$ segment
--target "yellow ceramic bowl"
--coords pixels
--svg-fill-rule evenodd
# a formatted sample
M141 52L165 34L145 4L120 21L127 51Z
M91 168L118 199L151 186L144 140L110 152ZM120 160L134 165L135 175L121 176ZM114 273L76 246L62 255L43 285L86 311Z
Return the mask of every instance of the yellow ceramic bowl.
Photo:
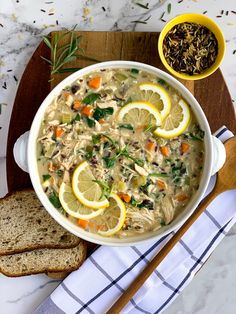
M221 63L223 59L225 51L225 42L223 34L221 30L217 24L212 20L206 16L200 14L191 13L187 14L183 14L176 17L169 21L163 29L160 34L158 42L158 50L160 58L163 64L170 73L175 76L181 79L191 80L195 80L202 79L210 75L217 70ZM215 61L213 65L202 73L190 76L190 75L177 72L168 64L164 56L163 51L163 41L166 35L169 31L171 29L176 25L185 22L190 22L197 23L203 25L209 29L215 36L218 42L218 54Z

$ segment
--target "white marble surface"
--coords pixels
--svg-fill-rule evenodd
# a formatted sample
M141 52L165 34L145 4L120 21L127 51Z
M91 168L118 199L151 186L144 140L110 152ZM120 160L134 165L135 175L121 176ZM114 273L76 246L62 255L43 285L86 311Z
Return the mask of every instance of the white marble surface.
M167 12L167 4L172 3L171 14L165 13L164 19L167 21L178 14L188 12L197 12L202 13L207 10L207 15L217 21L224 33L227 44L226 56L221 67L233 99L236 99L236 54L232 54L236 47L236 15L230 11L236 11L236 4L235 0L224 1L220 0L185 0L180 3L175 0L164 1L152 0L147 1L111 0L89 0L85 1L71 0L66 1L60 0L49 1L13 0L0 0L0 103L6 103L8 106L2 106L2 112L0 116L0 169L1 179L5 176L5 157L8 126L13 103L19 80L30 57L40 41L43 35L51 31L65 27L70 28L76 24L79 30L114 30L160 31L165 23L159 20L163 12ZM236 235L236 227L230 233L215 251L207 263L185 290L164 313L169 314L232 314L236 313L235 307L236 269L235 263L236 257L235 239ZM0 274L0 312L4 314L14 313L19 314L25 314L32 313L33 309L58 285L58 281L50 280L44 275L38 275L21 278L6 278ZM1 180L0 187L0 196L7 192L5 182ZM144 4L149 3L149 10L144 9L136 5L135 1ZM131 23L135 20L145 20L150 16L146 24ZM222 18L216 18L217 15L221 15L221 10L225 10ZM84 8L89 8L89 15L84 14ZM6 90L2 87L6 81ZM14 76L17 78L18 82L15 81ZM225 14L228 9L229 15Z

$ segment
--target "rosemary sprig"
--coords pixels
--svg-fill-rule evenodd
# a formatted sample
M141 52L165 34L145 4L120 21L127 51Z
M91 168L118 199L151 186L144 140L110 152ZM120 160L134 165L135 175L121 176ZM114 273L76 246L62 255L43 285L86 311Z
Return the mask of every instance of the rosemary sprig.
M48 59L42 56L40 57L44 60L50 65L51 69L51 75L59 73L74 72L80 69L76 67L74 68L68 67L67 69L62 67L68 63L77 59L87 60L97 62L101 62L93 57L86 56L84 50L80 46L82 36L77 36L74 31L75 27L72 30L68 31L61 35L57 33L55 35L52 43L49 36L43 36L43 41L51 51L51 60ZM66 36L70 36L69 43L60 46L61 40Z

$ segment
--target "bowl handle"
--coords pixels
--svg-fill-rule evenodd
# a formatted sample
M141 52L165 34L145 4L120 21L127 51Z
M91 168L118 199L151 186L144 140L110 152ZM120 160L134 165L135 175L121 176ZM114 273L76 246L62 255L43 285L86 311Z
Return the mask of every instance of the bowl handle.
M213 136L212 135L213 149L213 157L211 175L212 175L216 174L222 167L224 165L226 158L226 153L224 145L217 137Z
M27 131L18 138L14 145L13 150L13 154L15 161L17 164L23 171L28 172L29 172L28 170L27 151L28 141L29 135L29 131Z

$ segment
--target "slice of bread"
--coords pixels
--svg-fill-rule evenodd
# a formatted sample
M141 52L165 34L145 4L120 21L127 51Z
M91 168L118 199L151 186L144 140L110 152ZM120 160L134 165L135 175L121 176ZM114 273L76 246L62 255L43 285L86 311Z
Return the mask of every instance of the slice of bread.
M50 278L54 279L61 280L65 279L69 274L71 272L47 272L46 275Z
M80 239L68 232L63 228L49 215L40 202L33 190L27 189L10 194L0 200L0 255L14 254L19 252L23 252L43 248L71 248L76 246L80 243Z
M81 239L79 245L73 248L63 249L41 249L10 255L0 256L0 272L7 276L12 277L16 277L47 272L51 272L55 273L60 272L70 272L74 270L78 269L85 259L86 255L86 243L83 241Z

